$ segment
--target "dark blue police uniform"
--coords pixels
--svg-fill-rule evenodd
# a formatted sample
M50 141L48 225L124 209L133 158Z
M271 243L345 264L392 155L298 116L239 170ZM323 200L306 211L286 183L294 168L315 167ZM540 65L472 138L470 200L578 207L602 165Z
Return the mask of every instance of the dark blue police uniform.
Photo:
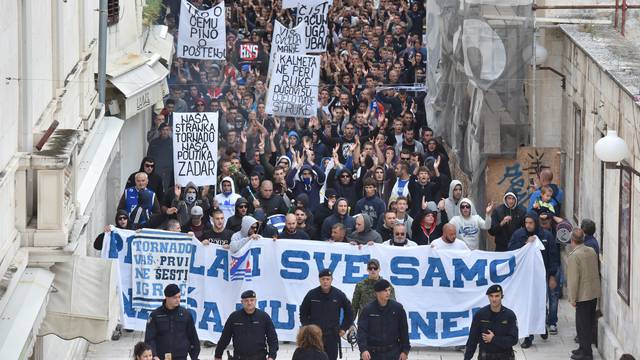
M150 315L146 326L144 342L151 347L153 355L163 359L166 353L172 353L172 360L186 360L188 354L192 360L197 360L200 352L200 345L193 318L188 311L183 307L179 306L171 310L167 309L163 301L163 305L154 310Z
M360 352L369 351L372 360L397 360L402 352L408 355L411 348L409 340L407 316L403 306L399 303L390 299L385 306L381 306L377 300L371 301L361 312L358 319L357 341Z

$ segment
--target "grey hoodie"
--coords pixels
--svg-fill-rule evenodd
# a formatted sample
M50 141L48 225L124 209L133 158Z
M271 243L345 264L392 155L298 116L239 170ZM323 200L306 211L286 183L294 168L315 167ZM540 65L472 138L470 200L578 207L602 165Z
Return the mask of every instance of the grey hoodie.
M455 215L456 216L460 215L459 207L459 203L464 197L464 188L462 184L459 180L452 180L449 186L449 190L448 197L445 201L445 210L447 214L448 219L452 219ZM453 191L456 185L460 185L462 192L460 200L456 202L453 197ZM472 204L471 213L472 215L476 214L475 208Z
M362 216L364 220L364 231L360 232L354 231L348 236L348 240L356 242L359 244L366 244L370 241L377 243L382 243L383 241L382 237L377 231L372 229L372 221L370 216L366 214L359 214L356 216Z
M457 230L457 237L465 242L472 251L480 248L480 240L481 230L488 230L491 226L491 216L486 216L486 220L476 214L472 214L466 218L461 215L455 216L448 222L455 225ZM467 198L462 198L459 203L460 206L464 203L470 204L473 211L473 202Z
M251 216L243 216L242 221L241 230L233 234L231 238L230 247L230 252L234 253L241 249L246 243L250 239L248 234L251 226L257 222L257 220Z

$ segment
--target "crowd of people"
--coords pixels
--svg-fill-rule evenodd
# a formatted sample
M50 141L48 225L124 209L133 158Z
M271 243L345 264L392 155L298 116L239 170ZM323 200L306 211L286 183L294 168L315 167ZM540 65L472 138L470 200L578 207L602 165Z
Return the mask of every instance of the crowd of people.
M544 244L543 257L547 272L549 300L548 330L557 335L557 304L562 276L559 258L560 245L555 242L555 224L562 221L563 192L553 181L553 174L547 168L541 171L528 203L522 201L512 192L505 192L503 204L476 205L462 182L454 179L445 147L427 124L424 106L424 91L416 91L413 85L425 83L427 51L423 43L426 12L422 1L390 0L363 0L334 0L329 11L327 51L322 54L318 112L311 118L278 117L265 113L268 59L274 20L292 27L296 9L283 9L280 0L226 0L226 60L218 61L174 58L168 79L170 94L149 121L148 149L137 170L131 174L118 205L115 226L128 229L155 228L192 233L204 244L219 244L234 252L253 239L268 238L342 242L360 245L379 243L391 246L425 246L503 251L517 249L538 237ZM202 187L174 182L172 130L174 112L216 112L219 116L218 183ZM167 25L177 40L180 0L166 0L158 23ZM238 55L239 45L248 42L260 44L260 53L253 61L244 61ZM317 329L304 327L298 342L317 349ZM585 221L582 226L588 238L597 247L593 222ZM199 10L217 5L215 1L191 0ZM354 295L355 314L368 304ZM495 238L495 248L484 241L483 229ZM524 340L522 347L530 347L533 337ZM374 294L372 280L369 286L369 302ZM103 243L100 236L94 245L98 250ZM140 345L140 355L150 350Z

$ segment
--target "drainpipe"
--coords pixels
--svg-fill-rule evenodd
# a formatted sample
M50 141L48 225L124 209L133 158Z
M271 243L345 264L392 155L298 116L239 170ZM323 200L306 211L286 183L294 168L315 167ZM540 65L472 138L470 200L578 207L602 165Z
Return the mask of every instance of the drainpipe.
M106 62L107 40L107 22L108 4L108 0L100 0L99 7L99 34L98 65L98 90L100 107L104 107L105 103L106 73Z

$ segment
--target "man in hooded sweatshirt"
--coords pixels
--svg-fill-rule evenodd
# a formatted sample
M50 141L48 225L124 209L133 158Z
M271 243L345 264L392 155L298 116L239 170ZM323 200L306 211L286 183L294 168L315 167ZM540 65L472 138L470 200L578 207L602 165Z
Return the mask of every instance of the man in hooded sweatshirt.
M460 200L463 198L463 188L462 183L458 180L452 180L449 186L448 198L442 200L446 212L449 219L451 219L455 216L460 215L459 204ZM476 215L476 210L472 206L471 214Z
M347 200L343 198L338 198L335 203L333 207L334 213L323 221L321 229L321 240L326 241L331 237L331 230L334 224L338 223L342 223L345 227L347 234L351 233L355 227L355 220L348 214L349 206Z
M542 229L539 223L539 219L537 213L533 211L528 211L525 216L523 226L514 232L509 242L508 250L515 250L519 249L528 243L536 241L536 238L540 240L544 246L544 250L541 250L546 272L546 277L549 287L554 290L557 285L557 281L555 277L560 262L560 258L554 235L547 230ZM532 344L534 336L531 335L525 339L521 345L522 348L529 348ZM543 336L543 340L547 338L547 330Z
M360 214L355 216L355 229L347 238L349 242L361 245L368 244L378 243L382 243L383 239L377 231L372 229L372 221L368 214Z
M298 171L294 170L290 171L286 178L287 185L292 192L293 196L297 198L300 194L306 194L309 200L307 204L307 209L312 212L320 205L320 197L319 192L325 180L325 174L316 164L312 163L311 164L305 163Z
M226 219L231 218L235 213L235 205L237 201L241 196L236 193L234 186L234 182L232 178L227 176L222 179L220 186L222 191L216 195L215 194L214 201L217 203L217 207L224 213Z
M375 180L370 177L363 180L364 190L364 197L358 200L354 209L354 214L367 214L371 219L374 228L379 228L382 222L386 208L384 201L377 195L377 188Z
M456 226L458 233L458 237L464 241L471 250L476 250L480 248L480 230L488 230L491 226L491 214L493 210L493 203L489 203L486 208L486 215L484 219L478 215L473 215L471 211L473 208L473 202L467 198L463 198L459 203L459 210L461 215L455 216L448 222Z
M506 192L503 198L504 203L495 210L492 214L491 227L488 232L491 235L495 237L495 251L507 251L510 239L514 232L522 226L527 210L521 205L518 202L517 196L512 192Z
M235 233L235 232L240 231L243 217L247 216L248 210L248 201L244 198L240 196L235 203L235 211L234 215L228 218L225 215L225 222L226 220L225 228Z
M253 240L258 240L263 238L258 232L259 225L257 220L250 216L244 216L242 219L242 225L240 231L233 234L231 238L230 249L231 252L234 253L241 249L248 241Z

